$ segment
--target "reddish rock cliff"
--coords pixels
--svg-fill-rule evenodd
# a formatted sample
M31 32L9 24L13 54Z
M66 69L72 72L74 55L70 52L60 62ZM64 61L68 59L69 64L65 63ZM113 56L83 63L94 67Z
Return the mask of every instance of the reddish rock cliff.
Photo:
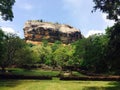
M24 32L25 40L28 42L35 43L39 43L44 39L48 40L48 42L53 43L57 40L58 40L66 44L68 44L82 38L82 36L80 30L78 30L75 28L68 25L62 24L58 24L47 22L41 22L36 20L32 21L34 20L30 21L27 21L25 24L24 28Z

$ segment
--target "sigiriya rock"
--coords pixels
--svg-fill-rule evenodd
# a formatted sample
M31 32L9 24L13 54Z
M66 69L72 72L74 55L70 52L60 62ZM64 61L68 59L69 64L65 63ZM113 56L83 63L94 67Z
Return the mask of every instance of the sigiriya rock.
M37 20L30 20L26 22L24 26L24 34L26 42L31 42L29 43L37 44L41 43L43 39L46 39L49 43L53 43L58 40L59 41L60 41L65 44L68 44L73 42L77 40L82 38L82 36L80 30L77 29L69 25L63 24L53 23L49 22L45 22Z

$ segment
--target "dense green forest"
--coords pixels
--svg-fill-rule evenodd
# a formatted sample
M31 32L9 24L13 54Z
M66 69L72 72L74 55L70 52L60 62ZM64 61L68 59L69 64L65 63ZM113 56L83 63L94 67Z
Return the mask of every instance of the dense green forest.
M61 69L64 69L64 67L69 67L68 69L76 68L76 70L83 70L95 73L102 73L119 74L120 66L119 67L120 59L119 57L120 51L119 45L120 41L120 36L118 31L117 34L116 32L116 30L118 30L120 26L117 22L113 27L108 27L105 34L98 34L92 35L87 38L83 38L73 43L68 45L64 45L59 41L57 41L51 45L45 40L43 40L41 45L34 45L29 43L25 43L25 39L21 39L17 36L13 34L4 34L1 29L0 32L0 41L1 39L0 46L1 47L0 54L0 65L3 70L4 71L6 67L9 67L14 65L17 67L27 68L24 66L26 65L28 70L29 69L30 69L32 65L44 64L50 66L54 68L57 67L61 67ZM114 35L113 35L115 32L116 34Z

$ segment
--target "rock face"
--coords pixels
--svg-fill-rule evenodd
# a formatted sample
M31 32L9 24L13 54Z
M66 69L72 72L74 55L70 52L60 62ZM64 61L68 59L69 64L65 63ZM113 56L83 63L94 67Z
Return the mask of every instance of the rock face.
M78 30L75 28L65 24L60 24L48 22L44 22L36 20L32 21L34 20L30 21L28 21L26 22L23 30L24 30L24 34L26 42L30 42L34 44L40 43L43 39L46 39L48 42L53 43L57 40L58 40L65 44L68 44L82 38L82 36L80 30Z

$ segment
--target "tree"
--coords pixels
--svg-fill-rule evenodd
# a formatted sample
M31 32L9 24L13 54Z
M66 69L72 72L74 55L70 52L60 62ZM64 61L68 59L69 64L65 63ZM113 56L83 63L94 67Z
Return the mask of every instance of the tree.
M37 54L39 57L39 59L38 63L42 64L46 64L50 65L51 60L52 56L51 56L52 54L52 50L50 46L48 44L47 46L43 44L42 45L36 46L37 47L33 49L37 52Z
M57 67L57 62L54 58L54 53L60 46L61 48L61 44L62 45L60 41L59 42L58 40L54 42L51 46L51 51L52 49L51 56L51 64L54 70L55 67Z
M48 45L48 41L47 40L43 38L42 41L42 45L43 47L47 47Z
M120 17L119 19L120 13L120 0L93 0L94 4L95 2L94 10L92 11L97 11L95 10L99 9L103 12L108 14L107 17L109 19L114 20L118 22L120 21Z
M3 20L7 21L8 20L12 21L12 20L14 16L13 15L12 8L13 4L14 6L15 0L0 0L0 15L1 15Z
M107 39L105 35L101 35L97 34L98 35L93 35L89 37L87 43L88 41L88 43L85 48L85 52L83 64L89 69L87 70L93 70L91 71L99 73L106 72L108 69L106 59L105 60L106 53Z
M72 65L71 61L72 63L73 61L72 60L73 56L72 58L73 54L73 50L71 46L65 46L61 45L60 47L53 52L53 58L57 65L57 66L61 66L61 68L62 70L64 66Z
M58 65L61 69L60 72L62 75L62 71L69 71L70 75L72 75L72 71L76 62L75 60L74 62L74 57L76 56L73 56L75 48L74 50L74 46L70 45L65 45L67 46L62 45L58 45L60 46L53 52L53 59L56 64L57 67Z
M20 67L27 69L31 69L31 65L36 64L38 60L38 56L36 54L31 48L32 47L28 47L27 45L23 47L16 52L15 57L16 65L18 65Z
M4 54L4 40L6 36L5 35L3 31L1 29L0 31L0 57L1 59L3 52Z
M57 41L59 40L55 41L56 42L52 44L54 45L51 46L53 52L58 49L61 45L62 44L61 41Z
M67 61L67 59L66 52L64 47L60 47L53 53L54 59L57 63L57 66L64 66L65 65L65 61Z
M81 66L84 58L85 50L85 46L87 45L87 41L86 43L87 39L86 38L82 38L84 39L79 40L74 43L75 49L74 56L76 57L74 58L75 66L79 67L80 66Z
M0 65L2 69L2 71L5 71L5 68L15 63L14 57L15 57L16 52L24 46L23 40L22 40L17 36L14 34L8 34L4 40L3 43L4 41L4 53L1 59L0 64Z
M115 20L116 22L113 27L107 28L107 34L109 39L108 44L107 57L106 59L110 60L108 61L109 63L109 69L114 72L118 74L120 74L119 71L120 73L120 65L119 67L120 62L119 60L120 50L119 45L120 47L120 41L119 43L120 39L120 29L119 31L120 25L120 0L93 0L95 4L94 9L95 12L98 8L99 9L103 12L108 14L108 19Z
M4 40L6 39L6 36L2 30L0 30L0 66L2 62L3 64L3 58L6 50L5 49L5 44ZM3 69L3 71L4 71L4 70Z
M75 47L76 46L74 55L76 58L75 62L76 61L79 63L77 64L75 65L78 66L78 65L82 68L86 70L88 70L94 72L100 73L101 72L105 72L107 69L107 62L105 60L106 51L107 41L106 35L94 34L96 35L89 36L88 38L80 40L75 43ZM102 69L103 68L105 69Z
M116 23L113 27L107 28L107 35L109 39L108 43L107 58L109 61L109 66L111 70L118 74L120 74L119 71L120 73L119 69L120 71L120 65L119 67L120 61L120 56L119 58L120 54L120 23Z

